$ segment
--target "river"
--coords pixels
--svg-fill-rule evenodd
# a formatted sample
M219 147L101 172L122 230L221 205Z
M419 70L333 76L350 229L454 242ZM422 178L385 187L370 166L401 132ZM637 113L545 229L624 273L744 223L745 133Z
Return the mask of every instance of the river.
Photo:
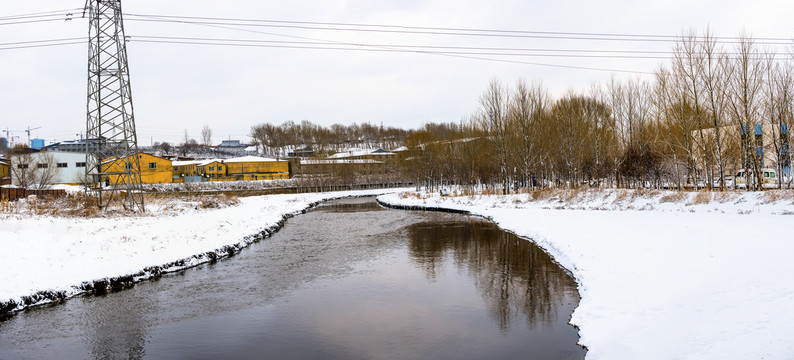
M503 231L486 220L467 215L385 209L376 204L372 197L329 201L302 215L291 218L279 232L226 259L137 284L132 288L102 295L82 296L57 304L22 311L0 321L0 359L259 359L263 358L296 359L493 359L497 358L582 359L586 351L577 345L578 331L567 323L579 300L574 280L534 244Z

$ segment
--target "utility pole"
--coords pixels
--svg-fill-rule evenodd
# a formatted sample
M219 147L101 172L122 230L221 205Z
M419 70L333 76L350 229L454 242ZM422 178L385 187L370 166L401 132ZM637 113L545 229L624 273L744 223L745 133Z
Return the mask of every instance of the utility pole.
M144 204L135 124L134 119L125 37L120 0L86 0L86 9L89 13L89 39L88 84L86 134L86 201L93 196L100 208L106 208L115 201L120 201L125 208L134 211L144 211Z

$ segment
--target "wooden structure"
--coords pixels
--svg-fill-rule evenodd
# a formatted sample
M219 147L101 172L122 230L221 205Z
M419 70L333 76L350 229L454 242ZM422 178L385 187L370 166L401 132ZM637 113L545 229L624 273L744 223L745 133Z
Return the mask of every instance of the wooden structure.
M46 199L53 199L62 197L66 196L66 191L61 189L62 190L31 190L19 188L10 188L2 187L0 190L0 200L5 201L15 201L19 199L24 198L31 195L35 195L39 198Z

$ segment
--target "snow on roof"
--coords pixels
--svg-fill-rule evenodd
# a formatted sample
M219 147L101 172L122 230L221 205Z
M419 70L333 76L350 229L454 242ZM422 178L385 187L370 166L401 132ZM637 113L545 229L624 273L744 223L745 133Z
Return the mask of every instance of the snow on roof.
M302 160L300 164L308 165L331 164L381 164L384 162L371 159L355 159L351 160L337 159L333 159L331 160Z
M224 162L229 163L253 162L268 162L283 161L287 161L285 160L278 160L270 158L266 158L255 156L242 156L244 157L240 157L228 159L224 160Z
M337 159L360 156L373 155L381 155L383 156L394 155L393 153L386 151L382 149L368 150L362 150L357 149L349 151L336 153L327 158Z
M220 163L224 162L224 160L215 158L216 159L207 159L198 161L197 164L199 166L205 166L212 163L216 162Z
M175 166L184 166L197 164L201 161L197 160L189 160L185 161L172 161L172 165Z

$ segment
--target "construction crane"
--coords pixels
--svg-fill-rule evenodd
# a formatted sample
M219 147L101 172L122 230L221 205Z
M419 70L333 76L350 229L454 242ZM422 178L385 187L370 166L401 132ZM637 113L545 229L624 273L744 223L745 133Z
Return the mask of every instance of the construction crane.
M40 129L41 127L32 128L31 129L29 125L26 130L23 130L27 133L28 139L27 143L30 147L31 135L31 131L34 130Z
M12 134L16 131L12 131L8 128L7 128L3 130L2 131L7 135L5 136L7 139L9 148L12 148L14 144L14 142L13 140L15 136Z

